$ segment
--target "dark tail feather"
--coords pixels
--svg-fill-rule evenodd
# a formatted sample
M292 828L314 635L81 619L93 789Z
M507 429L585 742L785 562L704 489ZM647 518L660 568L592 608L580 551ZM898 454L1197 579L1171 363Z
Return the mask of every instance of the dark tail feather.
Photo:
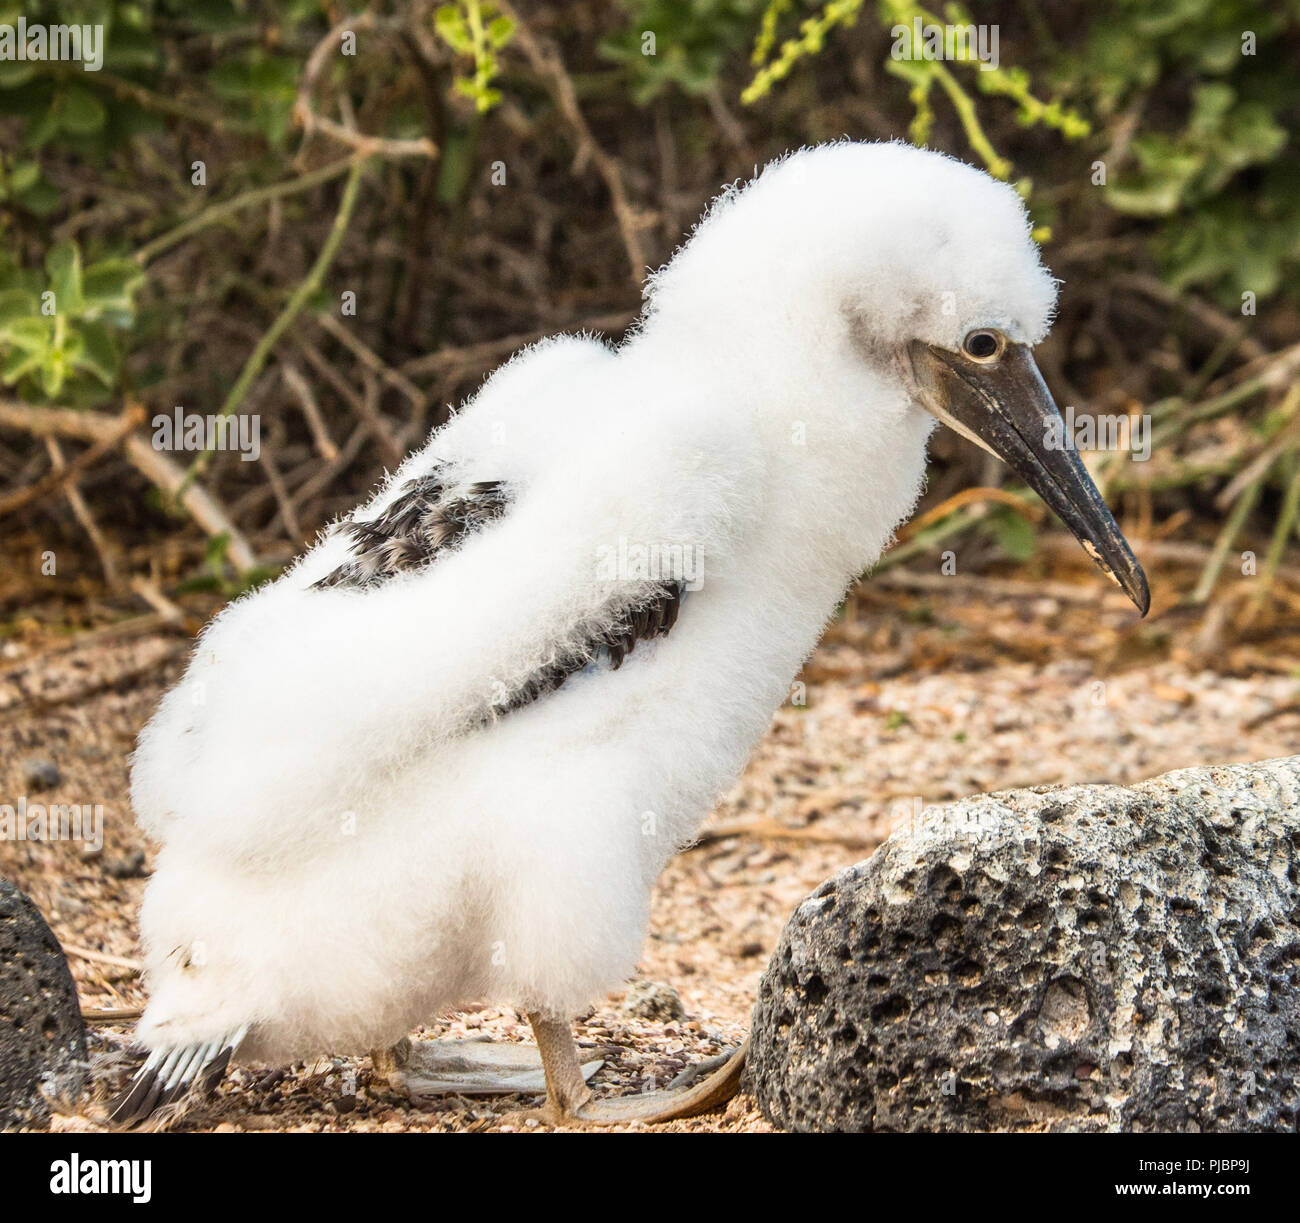
M209 1043L154 1050L134 1076L129 1086L114 1100L109 1113L110 1122L120 1125L131 1125L142 1121L159 1108L179 1100L197 1083L202 1093L207 1094L217 1085L247 1031L246 1027L234 1033Z

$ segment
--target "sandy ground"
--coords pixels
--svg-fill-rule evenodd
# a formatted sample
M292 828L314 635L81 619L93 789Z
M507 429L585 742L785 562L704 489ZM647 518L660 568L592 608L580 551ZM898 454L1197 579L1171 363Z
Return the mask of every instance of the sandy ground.
M1134 625L1119 600L1008 599L987 607L967 599L875 594L831 632L805 669L794 701L779 712L749 767L707 822L698 844L673 860L656 889L651 928L638 977L676 990L685 1013L678 1019L632 1015L622 993L603 1000L576 1027L580 1042L607 1062L594 1081L601 1094L661 1087L688 1064L734 1045L743 1035L761 974L787 915L823 878L862 858L924 805L970 793L1039 783L1135 780L1192 764L1263 759L1300 751L1300 665L1260 645L1189 650L1169 647L1170 627ZM79 845L0 842L0 870L33 897L66 947L129 959L137 955L136 915L151 852L134 828L127 798L127 758L135 735L184 657L184 636L152 633L122 640L56 645L39 635L0 647L0 800L104 804L104 849L91 855ZM195 1130L509 1130L520 1098L448 1099L417 1109L372 1077L369 1061L323 1057L285 1069L240 1067L213 1098L172 1121L172 1128ZM95 1023L96 1097L52 1124L67 1131L102 1127L102 1099L124 1079L130 1025ZM69 956L86 1012L139 1006L145 994L133 970L73 952ZM527 1024L510 1009L480 1007L436 1018L422 1034L527 1039ZM724 1114L672 1124L674 1130L731 1131L767 1128L753 1101L741 1095ZM21 762L33 756L53 760L63 776L56 787L34 791Z

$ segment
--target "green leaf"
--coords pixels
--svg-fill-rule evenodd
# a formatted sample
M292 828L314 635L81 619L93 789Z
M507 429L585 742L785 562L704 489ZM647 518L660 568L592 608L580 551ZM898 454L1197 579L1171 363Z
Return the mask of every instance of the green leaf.
M220 532L210 537L205 549L204 564L215 573L220 574L231 541L229 532Z
M83 322L78 325L78 332L82 343L74 361L75 366L88 372L107 387L112 386L116 379L119 366L119 355L110 331L104 324L93 322Z
M40 368L42 361L42 354L18 350L9 354L0 367L0 380L7 385L15 385L24 377Z
M8 179L8 187L16 195L28 190L36 184L40 177L40 166L34 161L17 162L11 169Z
M57 208L62 198L57 188L42 177L35 185L21 194L18 201L25 210L37 216L46 216Z
M51 353L45 363L40 367L40 380L41 388L46 396L50 398L56 397L62 389L66 378L67 369L63 353L59 351Z
M466 131L461 128L451 128L445 133L436 192L439 202L448 206L459 198L473 169L470 142Z
M119 75L139 70L150 71L159 68L163 55L160 46L160 40L152 29L133 29L119 22L114 24L109 35L105 37L104 58L104 68ZM185 18L187 25L192 24L197 28L195 5L187 6Z
M40 117L28 129L26 137L26 145L33 149L39 149L60 131L60 110L57 97L54 103L49 106Z
M40 360L49 351L52 337L52 322L44 317L14 319L6 325L0 338L15 348L25 352L38 354Z
M240 29L248 19L227 0L188 0L184 10L186 24L202 32L214 34L231 33Z
M91 135L103 128L107 117L107 112L102 102L86 88L79 86L71 86L59 95L60 125L64 131L76 135Z
M19 319L30 318L38 314L39 304L35 296L23 289L10 289L0 291L0 337L2 337L8 324Z
M79 248L74 242L65 241L51 248L46 256L45 265L51 288L55 295L55 310L68 318L80 313L83 306L81 258Z
M288 133L297 87L297 64L257 49L240 58L227 58L217 65L208 78L215 96L240 102L242 111L251 111L251 120L272 144L280 144Z
M85 270L83 281L84 315L89 318L97 318L110 311L129 315L133 304L133 294L144 279L143 269L133 260L125 258L112 258L96 262Z
M457 7L453 3L438 7L435 13L434 24L435 31L451 49L461 54L470 54L473 50L473 40L467 24Z
M1106 189L1106 198L1111 207L1120 212L1135 216L1168 216L1177 210L1181 200L1183 184L1171 179L1130 186L1117 186Z
M1033 555L1036 547L1036 540L1033 526L1024 518L1012 510L992 515L989 521L997 545L1008 558L1018 562L1023 562Z

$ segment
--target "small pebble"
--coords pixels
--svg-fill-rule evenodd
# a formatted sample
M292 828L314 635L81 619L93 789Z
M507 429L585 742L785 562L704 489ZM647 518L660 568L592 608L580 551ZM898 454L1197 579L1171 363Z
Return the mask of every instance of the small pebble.
M25 784L29 789L37 792L52 789L60 784L61 776L58 766L50 759L43 757L31 757L21 760L20 765Z
M636 981L627 989L622 1006L623 1013L635 1017L654 1020L666 1021L685 1018L685 1009L677 992L670 986L660 982L648 981Z
M123 856L110 859L105 862L103 868L105 874L117 879L128 879L142 877L145 873L145 855L143 851L138 850Z

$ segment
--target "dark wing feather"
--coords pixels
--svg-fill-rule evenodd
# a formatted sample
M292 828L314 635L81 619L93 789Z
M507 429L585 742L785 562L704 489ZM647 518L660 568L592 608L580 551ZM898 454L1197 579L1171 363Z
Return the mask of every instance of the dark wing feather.
M312 585L314 589L344 588L371 589L399 574L427 566L460 543L468 533L499 518L508 507L510 498L500 481L479 481L457 492L449 489L445 472L439 469L405 483L394 501L374 519L347 521L337 528L349 536L351 559ZM611 619L595 629L576 647L567 649L496 704L486 721L521 707L560 687L570 676L605 658L617 670L639 642L666 635L677 621L684 589L680 582L664 582L651 587L634 602L615 611Z
M445 487L441 469L407 482L393 502L372 521L350 520L337 528L349 537L351 559L312 585L317 589L340 587L369 588L397 575L430 564L443 552L455 546L468 532L501 516L509 502L501 481L481 481L456 494Z
M233 1054L248 1030L241 1030L226 1037L206 1044L179 1047L169 1051L155 1050L138 1070L128 1086L109 1106L109 1120L116 1125L129 1126L140 1122L162 1107L176 1102L193 1091L203 1095L210 1094L224 1074Z
M556 659L530 676L527 682L495 707L494 712L498 715L517 709L562 686L569 677L604 659L608 660L612 669L618 669L639 641L666 635L676 622L683 595L682 583L671 582L657 585L639 601L618 613L610 625L592 632L580 645L559 655Z

